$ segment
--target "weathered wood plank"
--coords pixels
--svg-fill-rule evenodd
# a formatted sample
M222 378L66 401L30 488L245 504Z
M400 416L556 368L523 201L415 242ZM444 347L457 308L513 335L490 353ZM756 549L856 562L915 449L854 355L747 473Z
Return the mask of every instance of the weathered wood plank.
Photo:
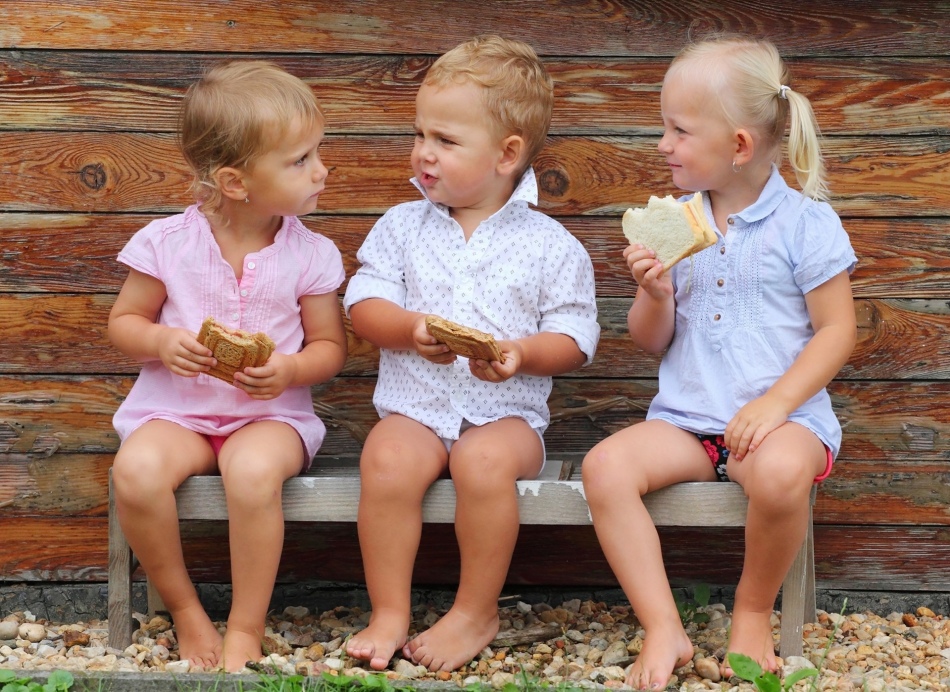
M674 55L689 35L712 30L740 31L771 36L787 54L868 55L925 55L943 52L950 41L950 10L945 3L922 0L842 0L832 3L802 5L794 0L776 0L765 5L747 0L726 0L712 4L698 0L619 0L601 1L493 0L480 3L477 14L467 4L445 0L393 3L382 0L351 2L293 0L267 4L252 0L209 0L182 12L178 0L150 0L146 10L130 11L128 3L117 0L75 0L67 4L54 0L34 0L0 5L0 45L8 47L86 50L232 51L238 44L245 51L399 53L408 46L438 54L477 33L510 33L516 16L518 35L546 55Z
M0 455L0 516L59 516L70 519L85 516L104 516L108 501L107 481L109 468L113 460L113 454L55 454L45 456L5 453Z
M736 484L683 483L651 493L644 499L656 526L694 526L696 506L701 505L721 506L721 512L709 520L709 526L745 526L746 502L742 489ZM284 486L282 503L285 522L356 522L360 483L357 472L347 477L309 475ZM581 480L553 482L521 481L516 482L520 518L521 525L567 526L588 525L592 523ZM178 515L181 520L227 520L227 502L220 478L204 476L190 478L176 492ZM423 521L427 523L455 523L456 492L450 479L435 481L426 494L423 505Z
M0 51L0 70L5 71L4 98L0 103L0 130L39 130L175 132L179 102L186 88L210 65L221 60L221 55L134 53ZM878 134L882 135L947 133L950 127L945 116L950 106L950 67L929 59L834 59L800 59L792 62L793 86L810 98L824 136ZM277 56L274 61L312 85L327 115L329 133L404 134L413 123L416 91L434 58L428 56L324 55L320 56ZM545 62L555 82L555 107L550 134L616 134L660 136L662 129L659 114L659 91L669 60L593 57L581 59L548 58ZM232 58L255 58L253 54L236 54Z
M132 377L112 376L3 376L0 382L0 454L26 454L43 457L55 453L114 453L118 443L110 419L131 385ZM942 462L950 456L950 381L834 381L829 388L835 408L844 429L844 459ZM557 379L551 397L552 423L546 436L550 448L562 454L584 453L599 440L643 418L657 387L654 379ZM371 403L375 378L340 377L313 389L315 409L329 427L322 454L353 457L360 453L361 442L378 419Z
M950 525L950 467L946 460L934 461L901 460L867 461L848 458L846 447L830 478L819 485L815 513L815 525ZM0 456L0 518L4 521L12 517L59 518L67 522L78 518L107 516L108 495L105 480L113 459L113 454L56 454L46 457L4 454ZM331 458L320 456L314 463L312 474L336 478L353 477L357 471L357 458ZM549 454L557 455L557 447L549 444ZM570 480L580 480L579 466Z
M0 132L0 211L176 212L189 202L190 177L170 134ZM947 136L881 138L867 137L828 138L825 150L836 210L846 216L950 216L950 188L943 182L950 177ZM627 137L551 137L536 162L543 210L558 216L620 214L630 205L643 205L651 194L674 192L663 157L657 153L655 138ZM322 212L379 214L400 201L417 198L417 192L409 185L411 137L330 136L323 147L323 158L333 169L319 206ZM23 151L34 152L24 159Z
M4 325L7 338L0 374L137 374L140 368L138 363L124 356L109 343L106 332L108 315L114 300L113 294L0 294L0 324ZM858 299L855 307L858 320L858 344L853 355L838 377L848 379L950 379L950 341L943 338L950 330L950 308L945 300L878 300ZM634 347L627 333L626 315L630 305L630 298L600 298L598 302L601 339L594 363L570 375L580 377L654 377L657 371L660 356L647 354ZM343 375L373 375L378 367L378 349L355 336L346 320L350 354Z
M114 259L132 234L159 215L133 214L84 214L0 213L0 292L117 293L128 271ZM950 219L907 218L844 219L860 263L851 278L855 297L902 298L931 298L950 293ZM586 247L594 263L598 297L632 296L636 289L621 255L626 243L620 232L620 216L559 218ZM377 216L321 216L309 215L302 220L312 230L330 237L341 251L348 277L358 269L355 254Z
M933 567L950 563L950 535L945 527L886 527L816 526L816 571L820 588L950 591L950 571ZM0 536L0 576L9 581L101 582L107 577L107 518L64 521L57 519L12 518L4 521L4 530ZM510 586L548 584L616 587L616 582L602 554L592 527L524 526L520 532L508 578ZM278 580L282 583L310 580L362 582L363 575L355 523L289 524L285 534L285 545ZM661 529L664 557L671 580L735 585L739 575L743 546L742 529ZM183 538L186 559L192 579L205 582L229 581L227 531L224 522L193 522L184 529ZM458 580L458 550L452 525L425 525L414 574L414 584L446 584ZM704 552L697 547L713 545L715 549Z

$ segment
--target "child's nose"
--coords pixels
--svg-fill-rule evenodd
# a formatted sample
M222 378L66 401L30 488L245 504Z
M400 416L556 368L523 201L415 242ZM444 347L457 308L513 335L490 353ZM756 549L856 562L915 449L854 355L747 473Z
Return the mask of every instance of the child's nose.
M316 165L314 167L313 174L313 178L316 182L324 179L328 176L329 170L321 160L317 159Z

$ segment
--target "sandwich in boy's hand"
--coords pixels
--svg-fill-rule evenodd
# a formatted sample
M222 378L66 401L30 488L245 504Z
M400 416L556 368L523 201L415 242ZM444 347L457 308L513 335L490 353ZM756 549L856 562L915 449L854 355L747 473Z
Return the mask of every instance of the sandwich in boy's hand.
M426 328L430 335L449 347L450 351L465 358L504 362L504 358L492 335L456 323L433 315L427 315L425 322Z
M622 221L623 232L630 244L639 244L654 251L665 271L681 260L717 242L717 235L706 219L701 193L695 193L689 202L680 203L671 196L660 198L651 195L646 208L629 209L624 213Z
M265 364L275 349L275 343L263 332L251 333L238 329L231 329L216 322L211 316L203 321L197 340L212 351L218 364L206 373L233 385L235 372L242 371L247 367L258 367Z

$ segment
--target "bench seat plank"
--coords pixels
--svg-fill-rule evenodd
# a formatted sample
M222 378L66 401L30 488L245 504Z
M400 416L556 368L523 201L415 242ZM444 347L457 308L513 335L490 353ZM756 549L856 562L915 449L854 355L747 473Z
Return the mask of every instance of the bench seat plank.
M656 526L696 526L697 507L704 508L704 526L737 527L745 525L746 503L741 487L735 484L715 483L683 483L651 493L644 500ZM359 493L359 478L353 475L306 476L295 477L285 483L283 495L284 519L289 522L356 522ZM590 525L591 520L581 480L549 481L517 481L521 524L567 525ZM198 476L186 480L177 492L179 518L183 520L227 521L226 501L220 478L215 476ZM435 482L425 496L422 519L426 523L453 523L455 511L455 492L453 483L446 479ZM345 470L336 467L335 472L343 474Z

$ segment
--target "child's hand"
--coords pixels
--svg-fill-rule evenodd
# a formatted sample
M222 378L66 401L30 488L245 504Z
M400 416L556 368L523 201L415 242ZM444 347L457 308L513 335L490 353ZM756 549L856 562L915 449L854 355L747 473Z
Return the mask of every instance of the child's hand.
M727 426L724 435L724 443L731 453L731 457L737 461L742 461L746 454L755 451L768 434L785 423L789 413L783 404L766 394L749 402L739 410Z
M655 252L639 244L628 246L623 252L623 256L634 279L650 296L657 300L665 300L673 295L672 281L664 272L662 263L656 257Z
M474 377L483 381L499 383L504 381L517 374L523 361L523 351L521 345L516 341L497 341L498 346L504 360L503 362L474 359L469 360L470 371Z
M195 377L202 372L207 372L216 361L212 355L212 351L197 341L197 335L185 329L168 327L159 332L157 347L158 357L169 371L175 374L186 377Z
M269 400L277 397L285 391L296 375L296 361L292 356L274 351L264 365L257 367L248 367L234 374L234 385L248 394L251 398L259 400Z
M427 330L425 324L425 319L426 315L420 315L413 326L412 337L417 352L428 361L438 364L449 364L455 361L457 356L449 350L448 346L443 343L437 341Z

